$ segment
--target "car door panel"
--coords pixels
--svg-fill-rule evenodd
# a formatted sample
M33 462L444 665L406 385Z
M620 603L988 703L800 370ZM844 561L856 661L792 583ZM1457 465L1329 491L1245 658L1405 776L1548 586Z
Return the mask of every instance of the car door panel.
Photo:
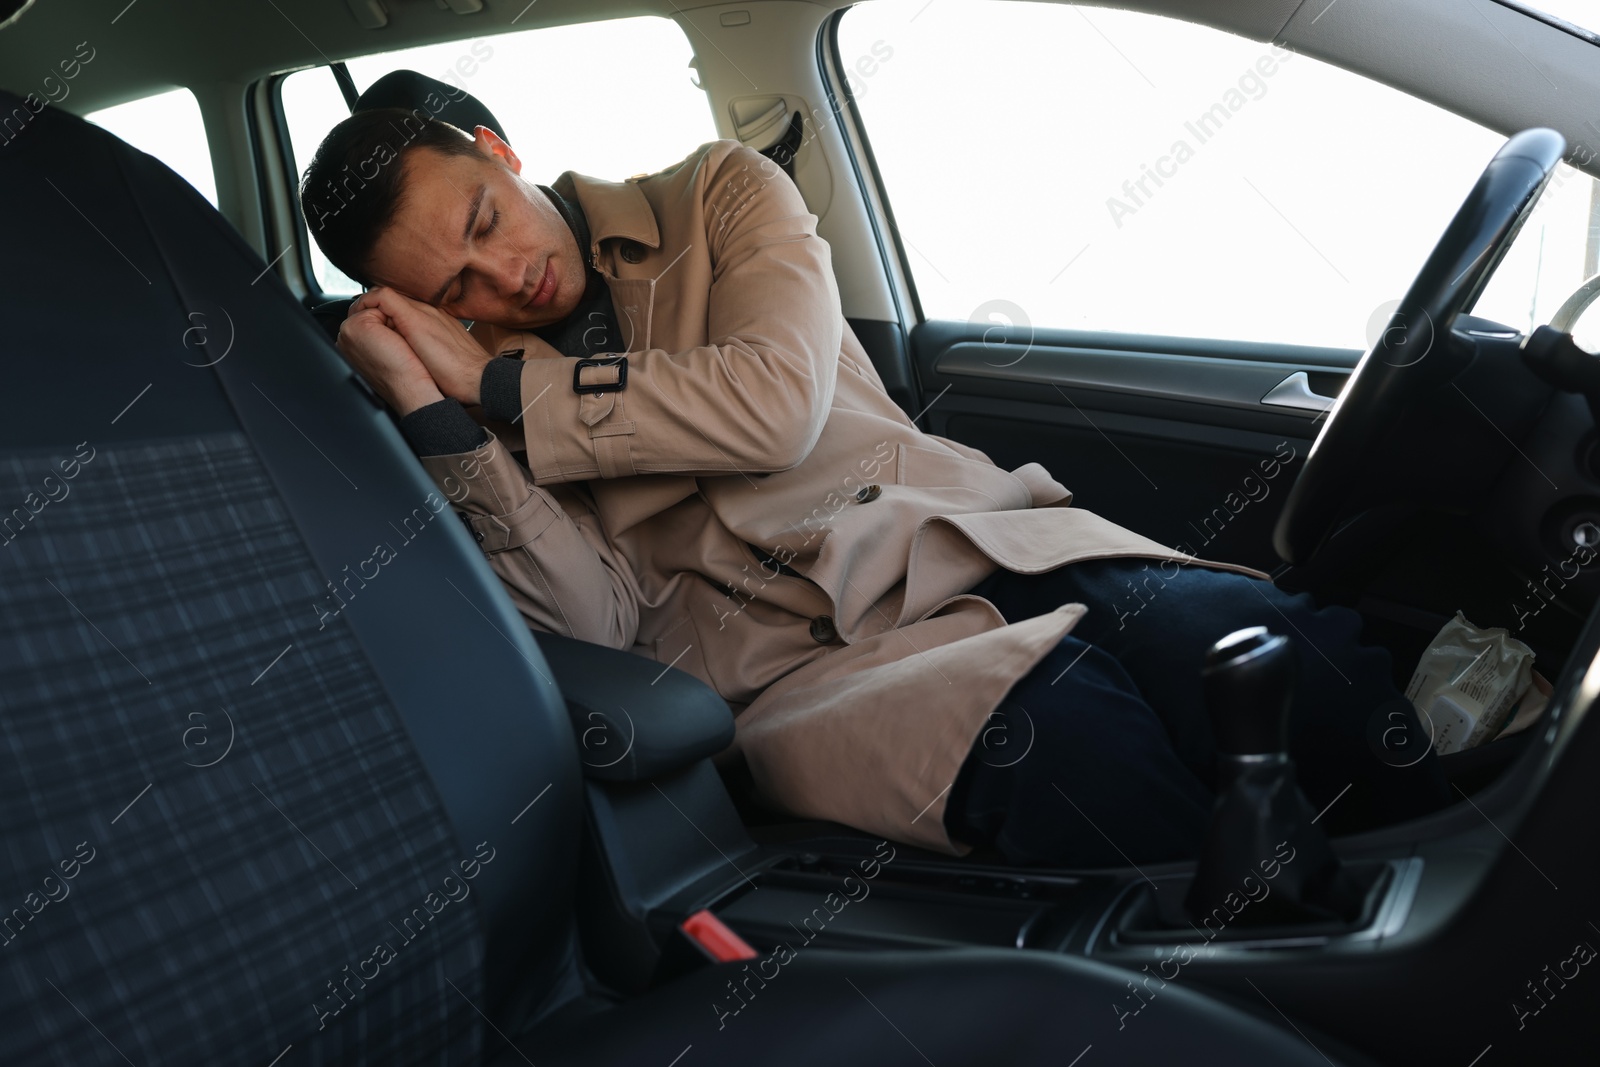
M981 449L1006 469L1038 460L1075 493L1074 503L1184 551L1270 569L1278 563L1269 540L1282 500L1321 425L1323 413L1361 354L1353 350L1060 330L1028 330L980 323L927 322L912 331L911 344L929 431Z

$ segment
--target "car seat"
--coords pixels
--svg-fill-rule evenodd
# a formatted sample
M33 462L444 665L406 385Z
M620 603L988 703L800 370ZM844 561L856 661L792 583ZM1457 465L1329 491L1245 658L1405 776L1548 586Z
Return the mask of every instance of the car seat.
M620 1003L593 990L571 920L583 808L577 740L550 666L463 526L305 310L228 223L167 167L70 114L48 106L0 154L0 189L13 208L0 263L8 371L0 429L0 1016L0 1061L9 1064L640 1064L936 1062L940 1065L1229 1062L1319 1065L1330 1061L1298 1033L1172 982L1141 1019L1119 1021L1112 1006L1133 976L1100 963L1032 951L973 949L855 953L808 946L761 978L748 961L705 965ZM24 104L0 91L0 113Z

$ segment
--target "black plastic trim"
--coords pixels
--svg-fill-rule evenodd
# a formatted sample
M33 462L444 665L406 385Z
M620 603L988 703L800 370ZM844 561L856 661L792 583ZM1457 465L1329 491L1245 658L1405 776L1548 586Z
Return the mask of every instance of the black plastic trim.
M283 164L283 174L288 186L297 192L289 197L292 220L298 232L293 251L300 266L306 289L303 299L308 301L326 296L315 273L309 253L309 227L302 210L298 194L300 184L297 177L294 156L281 97L282 85L290 74L274 74L267 81L268 100ZM258 165L265 166L258 154Z
M264 162L262 158L262 141L257 114L258 95L261 90L261 81L249 85L245 92L245 129L251 168L255 181L254 195L249 198L251 202L248 209L254 209L258 229L263 236L263 244L268 231L268 220L262 195L266 187ZM246 207L241 203L241 222ZM237 226L241 233L245 232L243 226Z
M916 413L917 398L917 376L906 334L900 323L877 320L848 318L847 322L865 350L883 382L888 395L910 416Z
M1019 355L1029 348L1086 349L1134 353L1220 358L1238 361L1294 365L1296 369L1350 371L1364 354L1355 349L1119 332L1042 328L995 327L991 325L950 320L934 320L920 324L912 333L913 352L931 355L962 341L983 342L986 336L992 346L1012 346Z
M345 62L339 61L328 65L346 103L347 109L353 113L359 98L359 94L352 77L349 73Z
M1033 347L1026 362L995 361L993 350L977 342L959 342L942 350L932 363L938 375L1044 386L1094 389L1136 396L1256 410L1274 407L1263 402L1264 397L1301 368L1293 364L1243 361L1196 356L1086 348ZM1318 418L1323 412L1283 407L1281 411L1309 419Z
M1593 45L1600 46L1600 34L1515 0L1492 0L1496 4L1576 37Z

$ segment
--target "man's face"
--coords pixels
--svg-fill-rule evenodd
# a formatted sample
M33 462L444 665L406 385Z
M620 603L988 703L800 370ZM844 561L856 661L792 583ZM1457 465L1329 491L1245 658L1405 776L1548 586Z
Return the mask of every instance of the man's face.
M424 147L408 153L403 160L401 205L378 241L367 266L373 282L438 307L455 318L484 321L510 329L528 329L559 321L574 310L586 285L585 258L564 219L546 196L520 176L520 161L505 143L485 127L477 127L474 154L454 157Z

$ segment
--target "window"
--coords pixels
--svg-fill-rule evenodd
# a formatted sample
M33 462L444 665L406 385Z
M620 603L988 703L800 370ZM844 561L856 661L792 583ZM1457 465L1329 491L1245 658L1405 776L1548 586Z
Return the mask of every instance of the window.
M332 71L326 66L292 73L281 85L281 101L298 178L303 178L305 170L323 136L349 112ZM308 249L312 268L318 287L330 295L359 293L362 287L330 263L302 225L301 233ZM297 179L295 195L299 196Z
M393 69L411 69L461 87L485 103L502 123L530 181L546 185L566 170L617 180L671 165L717 135L707 97L691 77L692 47L681 29L669 19L650 16L528 31L404 50L349 61L347 67L359 91ZM349 113L330 69L321 67L293 73L282 84L282 100L295 162L301 176L324 135ZM360 287L331 266L308 235L312 264L324 292L355 293Z
M86 118L136 148L159 159L190 184L215 206L217 202L216 187L206 132L197 100L188 88L180 88L90 113Z
M1011 306L1001 317L1046 327L1367 348L1504 137L1432 105L1314 59L1211 29L1145 13L997 0L883 0L851 9L841 22L838 43L896 220L923 312L929 319L992 319L997 300ZM1593 180L1565 167L1566 180L1521 237L1477 310L1525 326L1531 304L1546 318L1581 281Z

